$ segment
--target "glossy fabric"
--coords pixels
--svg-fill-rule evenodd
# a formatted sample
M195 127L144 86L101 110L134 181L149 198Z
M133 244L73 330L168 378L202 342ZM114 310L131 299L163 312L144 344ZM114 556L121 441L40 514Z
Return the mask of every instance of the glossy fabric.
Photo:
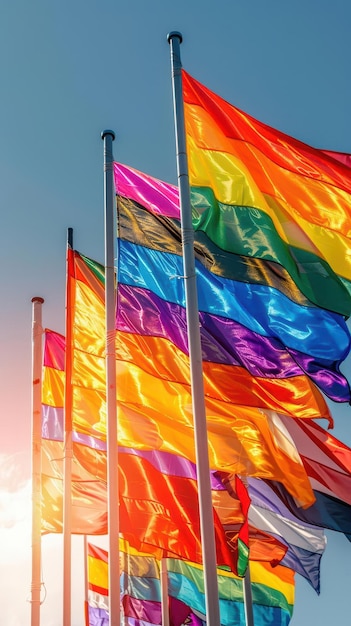
M219 251L216 255L203 241L195 246L200 278L205 283L205 292L201 283L201 300L199 304L203 339L208 345L211 338L211 327L219 330L222 323L238 336L230 335L232 350L240 361L249 359L257 364L257 351L266 350L268 344L273 343L267 356L269 364L273 347L297 361L328 394L328 386L323 375L326 368L331 369L331 374L336 374L341 384L339 396L349 397L348 383L338 370L338 361L344 359L349 349L349 333L342 318L317 309L300 299L292 303L288 295L278 290L284 282L278 272L274 273L275 279L264 287L262 280L250 273L239 270L232 260L232 256ZM123 268L127 275L120 274L119 288L121 292L120 315L127 319L130 307L136 307L134 319L139 315L156 323L158 310L163 308L163 320L167 319L167 313L184 310L184 296L179 302L181 281L175 278L182 275L181 238L179 223L150 213L134 202L119 197L118 203L121 244ZM157 284L146 282L152 278L145 273L155 262L157 266ZM135 263L140 265L138 284L129 277ZM319 342L325 331L324 351L315 352L313 346ZM208 303L217 306L217 313L208 307ZM143 301L138 305L137 300L145 291ZM281 366L280 359L274 354L275 361ZM283 310L287 318L282 325ZM302 336L307 341L307 345L301 343ZM216 342L222 335L213 336ZM246 347L251 340L251 350ZM132 304L128 304L128 298L133 300ZM163 331L168 332L169 323ZM258 307L256 296L261 301ZM270 301L270 308L264 311ZM171 279L165 281L167 274Z
M250 567L251 573L253 608L255 624L288 624L292 614L294 598L294 584L292 571L285 568L269 569L257 563ZM205 606L203 572L193 564L176 560L168 559L168 586L170 595L178 598L191 607L194 611L205 614ZM218 572L218 582L221 625L230 626L234 623L245 624L242 582L229 574ZM279 578L280 573L284 578ZM288 582L287 573L290 577Z
M293 515L276 496L269 498L263 496L269 490L263 480L249 478L249 494L251 498L251 504L249 510L249 525L277 539L288 548L280 563L292 569L307 579L318 594L320 589L320 563L326 544L326 539L323 531L320 527L309 524L303 524L300 519ZM231 482L235 477L223 476L222 481L229 493L235 498L236 496L231 487Z
M120 554L122 569L120 589L123 609L126 616L139 620L153 620L157 614L157 603L161 603L159 563L154 556L138 552L124 540L120 539ZM286 624L285 613L292 614L294 599L294 576L292 570L278 566L272 569L269 565L260 563L250 563L253 602L261 619L266 615L267 624L271 618L282 620L276 623ZM181 608L179 600L185 604L183 611L188 614L186 607L204 611L204 587L202 567L191 562L168 558L166 562L168 575L168 592L171 604L171 624L179 623ZM107 574L108 552L88 543L88 570L89 592L93 606L105 609L108 604L108 578ZM238 615L242 612L243 598L242 580L231 573L218 569L218 581L221 616L221 624L227 624L229 615ZM178 602L174 603L175 597Z
M42 383L42 439L41 452L42 532L62 532L63 516L63 490L64 454L62 412L64 401L64 365L64 350L65 344L63 336L51 331L46 331L44 345L44 361ZM72 463L72 533L77 534L105 534L107 530L106 483L91 475L74 457Z
M281 480L294 495L304 503L313 502L313 496L300 461L292 443L272 416L260 408L233 406L227 402L209 397L206 401L208 423L210 462L212 468L264 476ZM191 400L189 390L149 374L135 364L117 361L118 434L120 445L135 448L164 450L195 461ZM99 293L92 288L87 278L78 278L75 287L76 312L75 317L75 355L73 369L74 382L73 391L73 420L74 430L88 436L94 434L104 440L106 435L105 375L104 352L104 307ZM75 260L82 275L87 272L84 259L76 253Z
M310 356L291 348L288 350L278 338L266 337L253 331L233 320L200 312L202 353L204 370L222 364L226 366L242 366L255 378L279 378L283 379L307 375L327 396L336 401L349 401L350 391L347 380L340 372L337 361ZM139 336L134 341L144 342L148 353L148 343L157 342L162 338L167 339L184 353L188 354L186 327L186 312L184 307L164 300L149 290L119 283L118 288L119 307L117 314L116 326L118 330ZM233 368L233 376L237 371Z
M307 353L320 358L345 359L350 349L350 336L343 318L318 308L302 307L292 302L281 293L269 287L249 284L218 277L214 280L212 274L197 261L196 265L198 290L199 310L205 313L233 319L253 331L267 337L274 337L281 340L284 345L301 351L302 345ZM119 244L119 267L118 282L149 290L161 298L181 306L185 306L185 297L183 285L183 261L179 255L158 251L121 240Z
M300 268L311 278L311 293L304 292L304 285L299 286L308 298L319 304L318 297L324 294L317 290L315 301L312 296L314 291L313 274L323 272L323 267L318 267L318 258L327 261L331 270L328 276L337 284L340 276L348 281L351 277L350 246L350 208L351 186L350 170L347 161L342 162L326 152L319 151L261 123L228 103L194 79L183 70L183 90L190 184L197 188L209 187L220 204L201 216L202 225L212 222L216 225L211 231L227 236L235 221L235 207L255 209L258 217L269 216L282 242L287 244L292 251L299 249L312 254L317 262ZM260 246L264 242L264 234L260 229L248 238L248 256L254 252L250 245L257 239ZM340 310L346 304L349 311L342 311L349 315L350 307L346 293L345 302L330 302L333 310ZM227 249L222 238L223 249Z
M285 417L281 418L294 439L314 489L327 494L344 501L351 505L351 449L331 434L316 423L311 421L302 425L299 420L286 420Z

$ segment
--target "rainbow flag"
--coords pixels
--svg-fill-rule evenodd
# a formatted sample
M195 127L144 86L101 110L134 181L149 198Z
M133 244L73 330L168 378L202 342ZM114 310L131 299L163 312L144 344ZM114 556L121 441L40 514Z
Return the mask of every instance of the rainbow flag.
M250 563L250 570L252 590L254 626L265 626L270 623L276 626L288 626L293 612L294 598L294 572L288 568L280 566L273 568L269 564L257 563ZM190 607L197 616L206 621L203 573L202 569L194 564L178 560L168 559L168 590L170 595L176 597ZM245 619L242 580L237 578L228 572L218 571L220 621L222 626L231 626L235 624L245 624Z
M87 586L88 590L87 607L88 620L86 626L109 626L108 569L108 553L103 549L88 542L87 545Z
M265 407L271 402L284 406L284 411L303 417L313 417L319 409L327 415L321 398L308 383L306 375L328 396L335 401L350 401L349 383L340 372L339 365L348 353L350 346L349 332L342 317L314 307L292 284L284 290L285 283L277 267L273 273L274 280L266 281L267 272L253 271L250 259L240 257L240 263L234 253L220 248L202 231L195 230L195 244L196 266L199 284L199 310L205 384L210 385L209 376L217 384L217 394L227 395L227 381L229 376L236 376L238 393L247 398L246 386L250 384L253 388L250 404L261 402ZM121 262L119 281L120 314L117 320L118 331L134 335L133 341L141 341L152 350L167 346L167 341L173 344L179 363L184 363L188 354L183 290L179 278L182 274L182 254L178 190L173 186L119 163L115 163L115 182L118 195L119 243ZM146 272L148 267L155 268L154 279ZM298 400L293 397L293 389L298 389ZM134 267L139 269L135 276Z
M160 564L154 556L137 551L124 540L120 538L120 558L121 570L120 587L122 612L130 624L139 619L153 624L161 624ZM288 626L292 614L294 602L294 572L288 568L279 566L273 568L268 564L250 563L250 569L255 626L263 626L273 623L277 626ZM201 566L189 562L176 559L167 559L168 585L168 593L170 601L170 622L172 626L178 626L193 612L205 619L205 606L203 572ZM108 619L108 553L88 543L88 572L89 590L88 594L90 626L96 626L96 622L91 619L97 614L101 618L103 610L105 619ZM221 625L230 626L234 623L245 624L244 611L243 586L242 580L229 572L217 569Z
M42 395L42 434L41 457L42 521L42 532L62 532L63 508L63 487L64 439L63 417L64 395L64 363L65 341L63 336L46 328L44 338L44 351ZM106 483L92 475L74 457L72 463L72 533L77 534L105 534L107 530Z
M183 93L190 183L195 200L193 204L195 228L204 233L220 248L246 259L249 267L259 262L263 275L267 265L275 267L278 273L288 274L293 282L309 301L317 306L347 316L351 313L350 209L351 193L350 161L349 156L318 150L258 121L229 103L200 83L183 70Z
M145 369L145 353L149 354L149 363L163 361L163 352L147 352L147 347L134 352L130 358L129 334L118 331L116 341L117 375L118 428L119 444L123 447L144 450L157 450L171 453L195 462L194 439L190 386L172 381L172 361L167 366L171 374L166 381L162 374L150 373ZM278 418L257 407L233 405L226 401L209 396L206 400L210 461L211 468L253 475L281 481L300 502L308 504L315 500L306 474L292 440ZM75 282L75 299L77 312L74 319L75 338L73 374L75 385L73 392L73 428L80 436L80 441L86 441L96 449L98 460L99 450L106 444L106 416L104 350L102 339L104 335L104 314L103 281L101 275L101 266L75 252L71 264L71 277ZM118 300L118 315L124 316L124 309ZM88 341L89 349L83 349Z
M187 463L172 457L171 463L164 458L155 463L135 450L119 448L120 528L134 545L150 549L157 545L161 553L202 561L196 473L192 467L189 472ZM51 331L47 336L44 376L43 380L45 417L43 421L44 446L43 451L45 463L43 467L43 532L62 532L63 462L63 369L56 369L64 366L64 338ZM106 534L107 528L106 459L106 452L91 447L92 439L82 444L82 438L73 430L72 515L72 532L86 534ZM238 561L244 573L246 565L245 548L242 538L238 551L237 541L234 550L227 543L224 531L215 509L214 516L218 562L226 565L236 571ZM240 510L236 518L243 526L246 518ZM55 364L56 368L48 368L49 364ZM50 358L50 347L55 355Z

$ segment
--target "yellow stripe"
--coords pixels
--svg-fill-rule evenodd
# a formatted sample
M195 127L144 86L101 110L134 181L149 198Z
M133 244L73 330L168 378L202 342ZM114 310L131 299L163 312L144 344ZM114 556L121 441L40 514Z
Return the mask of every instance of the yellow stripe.
M43 368L42 393L42 403L49 406L60 408L64 406L64 371L58 370L47 366Z
M108 564L100 559L92 556L88 554L88 577L89 583L93 584L100 587L104 589L108 589Z
M294 604L295 585L294 584L294 571L286 567L277 565L274 569L269 564L257 561L250 561L250 577L252 583L264 584L281 592L286 598L288 603L292 605Z
M272 220L281 238L287 243L318 255L326 260L336 273L347 278L351 278L351 260L350 241L351 225L350 216L351 194L323 182L295 174L277 166L251 146L247 146L244 142L220 137L212 141L207 138L214 134L210 124L202 120L204 128L200 132L206 133L206 144L213 148L209 149L195 134L191 121L188 122L188 134L187 138L190 184L195 187L200 186L211 187L217 200L225 204L252 207L264 211ZM246 162L242 161L243 154L246 150Z

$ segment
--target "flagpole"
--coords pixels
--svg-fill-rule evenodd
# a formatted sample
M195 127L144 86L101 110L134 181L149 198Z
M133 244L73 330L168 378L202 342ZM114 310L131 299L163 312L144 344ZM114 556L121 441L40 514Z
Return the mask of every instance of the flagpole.
M32 397L31 401L32 405L32 570L31 593L31 626L39 626L40 622L40 601L41 579L41 447L42 425L41 407L42 373L42 306L44 299L40 297L33 297L31 301L32 303Z
M243 581L243 588L244 608L245 614L246 626L254 626L253 607L252 592L250 572L250 562L249 560Z
M161 602L162 622L162 626L169 626L170 621L169 618L169 607L168 584L168 580L167 559L163 557L160 562L160 573L161 595Z
M113 130L106 130L101 133L104 144L104 204L105 226L105 310L106 332L106 400L107 422L107 470L108 492L109 569L109 596L110 626L120 626L120 590L119 537L119 505L118 458L118 439L116 399L116 368L115 335L116 298L115 281L115 250L116 228L115 197L113 174L113 158L112 143L115 138Z
M88 536L84 535L84 577L84 610L85 622L85 626L89 626L89 615L88 592L88 554L87 541L87 537Z
M192 220L185 132L180 52L180 45L183 36L178 32L170 32L167 37L171 52L172 79L178 175L181 217L185 291L191 382L197 469L201 534L207 622L209 626L219 626L220 620L215 538L214 529L207 433L200 331L195 265L194 246L194 234Z
M72 527L72 508L71 504L72 496L71 492L73 447L72 446L72 408L73 404L72 391L72 359L73 349L72 314L73 301L69 267L70 267L70 255L73 250L73 229L68 227L67 232L66 261L66 309L65 332L66 341L65 358L64 414L64 462L63 485L63 626L71 626L71 551L72 539L71 535Z

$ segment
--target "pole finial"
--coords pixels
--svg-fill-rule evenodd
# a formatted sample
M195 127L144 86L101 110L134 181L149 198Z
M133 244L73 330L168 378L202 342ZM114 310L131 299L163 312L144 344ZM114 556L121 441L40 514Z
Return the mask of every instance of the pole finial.
M170 43L172 39L176 37L179 39L179 43L182 43L183 39L182 35L180 32L176 31L170 31L172 32L168 33L167 38L168 43Z
M44 303L44 299L42 297L36 296L31 299L31 303L38 302L42 304Z
M108 129L101 132L101 136L102 140L108 135L110 135L112 136L112 140L115 140L115 135L114 131Z

